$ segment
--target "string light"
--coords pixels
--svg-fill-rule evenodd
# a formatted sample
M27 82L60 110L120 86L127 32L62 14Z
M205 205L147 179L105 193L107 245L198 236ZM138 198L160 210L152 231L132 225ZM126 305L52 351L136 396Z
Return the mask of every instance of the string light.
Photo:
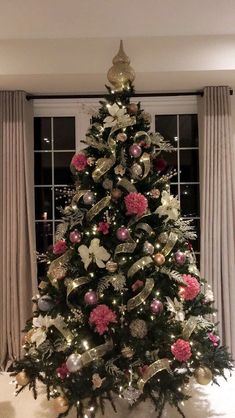
M83 339L82 344L87 351L89 349L89 345L87 341L85 339L84 341Z

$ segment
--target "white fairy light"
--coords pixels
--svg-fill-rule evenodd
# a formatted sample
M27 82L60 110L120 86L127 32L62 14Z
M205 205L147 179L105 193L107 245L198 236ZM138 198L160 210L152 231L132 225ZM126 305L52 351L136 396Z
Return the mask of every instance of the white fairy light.
M88 350L89 349L89 345L87 341L85 340L83 340L82 343L85 349Z

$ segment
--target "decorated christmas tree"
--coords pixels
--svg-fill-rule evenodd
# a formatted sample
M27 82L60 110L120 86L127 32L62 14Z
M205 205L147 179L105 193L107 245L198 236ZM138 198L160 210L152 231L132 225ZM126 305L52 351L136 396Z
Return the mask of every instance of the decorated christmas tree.
M115 410L115 398L119 396L132 407L149 398L156 406L156 417L161 417L166 402L176 407L179 413L184 416L180 406L181 402L188 398L186 387L192 378L204 386L224 373L224 369L232 369L230 357L226 349L220 345L215 326L211 320L213 296L205 281L200 277L191 243L196 236L190 221L181 218L179 200L170 194L170 180L175 173L162 157L161 153L171 152L171 145L158 133L150 133L150 116L142 110L140 104L132 101L134 72L121 44L119 51L108 74L109 81L114 85L113 90L108 87L108 93L94 117L84 140L85 147L74 156L71 163L71 169L75 179L75 191L71 203L62 210L62 221L57 230L56 242L52 250L48 250L46 261L48 265L47 276L39 283L39 295L34 299L35 307L33 318L27 322L24 332L24 357L13 365L12 372L16 380L18 392L28 386L37 397L37 381L43 382L46 386L48 399L53 398L59 417L65 417L71 408L76 408L78 417L94 417L99 408L104 409L105 401L110 400Z

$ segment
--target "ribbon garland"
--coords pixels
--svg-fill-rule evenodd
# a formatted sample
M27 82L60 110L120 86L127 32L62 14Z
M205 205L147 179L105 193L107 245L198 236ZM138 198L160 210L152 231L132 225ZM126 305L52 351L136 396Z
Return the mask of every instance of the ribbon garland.
M144 375L137 381L137 385L139 389L139 390L143 391L144 387L148 380L149 380L156 374L161 371L166 370L171 374L170 363L169 359L165 358L162 359L156 360L155 362L148 366L148 367L144 373Z
M154 231L150 225L144 222L141 222L137 224L135 228L135 230L139 230L139 229L144 231L149 235L155 234L154 233Z
M71 294L81 286L90 282L91 280L91 279L85 276L81 276L83 277L75 278L77 279L67 278L65 281L65 285L67 288L67 292L66 299L67 305L71 308L73 308L73 306L70 302L69 300L69 296L71 296Z
M111 351L113 348L113 342L111 339L100 345L87 351L82 354L80 359L83 366L85 366L91 362L95 361L102 357L109 351Z
M79 191L74 194L76 195L74 195L72 200L71 205L77 204L82 196L87 192L89 191L87 190L79 190Z
M108 206L111 200L111 197L109 196L107 196L103 198L97 203L87 212L86 217L87 221L89 222L99 213L107 206Z
M131 277L142 268L149 265L149 264L153 263L153 259L149 256L145 256L136 261L130 268L127 273L127 276L128 278Z
M142 176L142 180L143 179L149 174L150 168L150 155L148 153L144 152L140 159L140 163L143 163L144 167L144 172Z
M191 335L194 331L197 325L198 321L198 317L193 316L189 316L191 317L189 318L184 326L182 333L183 338L187 340L189 339Z
M62 317L59 315L55 320L53 324L64 337L68 343L72 343L71 342L73 339L73 335L69 329L67 327Z
M92 173L92 177L94 181L95 182L97 183L100 179L114 164L116 160L117 159L113 157L107 158L104 157L97 160L96 165L96 167Z
M73 250L69 249L61 256L52 261L49 267L48 272L48 277L51 283L54 287L58 288L58 280L65 278L66 275L68 270L68 266L67 265L73 254Z
M141 139L142 139L143 141L144 139L147 144L151 144L151 139L148 133L144 131L139 131L135 134L134 138L134 142L135 142Z
M148 297L151 293L153 288L154 288L154 280L151 278L147 278L146 281L144 288L135 296L127 301L127 311L130 311L134 309L143 303Z
M162 250L162 254L166 257L171 252L175 245L178 239L178 237L176 233L172 232L169 235L169 237L166 244Z
M136 247L136 243L134 242L126 242L128 243L124 243L117 245L115 249L114 256L115 258L118 254L125 253L133 253Z
M135 186L126 178L122 178L117 184L117 186L122 187L128 191L129 193L132 192L137 192L137 190Z

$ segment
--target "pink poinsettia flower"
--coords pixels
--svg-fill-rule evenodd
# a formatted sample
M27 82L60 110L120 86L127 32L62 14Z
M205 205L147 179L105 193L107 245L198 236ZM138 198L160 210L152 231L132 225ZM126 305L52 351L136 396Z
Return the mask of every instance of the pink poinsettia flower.
M66 365L66 363L63 363L61 366L56 369L56 370L58 377L59 377L63 380L71 375L70 374L70 373Z
M95 325L95 329L98 333L99 335L103 335L107 330L108 332L108 325L111 323L116 323L117 321L117 317L116 313L111 310L107 305L103 304L99 305L95 308L94 308L90 314L89 321L91 325Z
M77 171L82 172L80 171L84 171L87 166L88 163L86 155L82 153L78 153L73 156L71 163Z
M215 347L217 347L219 344L220 339L219 336L212 334L214 333L209 333L208 336L209 340L212 342Z
M132 287L133 292L134 292L140 288L141 287L143 287L144 283L143 281L138 279L139 280L137 280L133 283L131 287Z
M107 222L101 221L100 223L99 221L98 227L98 231L102 233L103 235L107 235L109 232L110 224Z
M171 347L171 351L175 358L180 361L182 362L186 361L190 359L192 355L190 343L187 341L182 339L178 339Z
M200 284L196 278L190 275L183 274L182 277L187 286L183 287L185 286L180 287L179 294L184 300L192 300L196 298L200 291Z
M67 249L67 245L65 241L66 240L60 240L54 244L53 248L53 252L55 255L59 255L64 253Z
M127 211L127 215L137 215L137 217L140 217L145 213L148 208L148 201L146 197L143 194L135 192L132 192L125 196L125 203Z

